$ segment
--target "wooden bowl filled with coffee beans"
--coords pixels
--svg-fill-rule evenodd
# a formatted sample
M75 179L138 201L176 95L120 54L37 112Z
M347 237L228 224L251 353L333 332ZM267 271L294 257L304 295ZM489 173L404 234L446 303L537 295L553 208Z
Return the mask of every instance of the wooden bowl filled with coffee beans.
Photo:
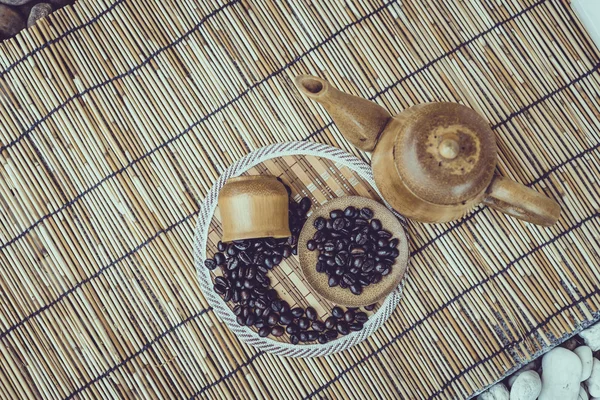
M298 247L301 269L307 281L316 292L336 304L352 307L359 307L378 302L398 286L406 271L409 254L403 227L394 214L383 205L372 199L355 196L346 196L334 199L326 203L318 209L308 218L300 235Z

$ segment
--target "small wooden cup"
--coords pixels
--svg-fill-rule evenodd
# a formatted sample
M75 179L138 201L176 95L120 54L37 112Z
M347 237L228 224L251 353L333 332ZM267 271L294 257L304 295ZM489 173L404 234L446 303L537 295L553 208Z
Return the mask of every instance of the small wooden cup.
M219 193L218 204L221 213L223 233L222 242L229 242L239 240L269 237L278 238L290 237L288 207L289 201L287 192L283 184L273 176L253 175L251 176L242 176L229 179Z

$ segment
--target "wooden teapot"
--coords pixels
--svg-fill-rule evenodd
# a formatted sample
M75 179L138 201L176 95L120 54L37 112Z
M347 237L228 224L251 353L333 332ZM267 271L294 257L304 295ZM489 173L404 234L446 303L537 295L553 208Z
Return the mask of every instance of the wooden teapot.
M489 125L477 112L461 104L441 102L415 105L394 116L382 107L371 101L341 92L324 80L314 76L302 75L295 78L295 84L301 93L323 105L346 138L355 146L362 150L372 152L372 167L376 185L388 203L399 212L407 217L421 222L436 223L451 221L462 217L481 202L493 208L522 220L545 226L553 225L560 216L560 206L553 200L521 184L495 174L497 148L494 134Z

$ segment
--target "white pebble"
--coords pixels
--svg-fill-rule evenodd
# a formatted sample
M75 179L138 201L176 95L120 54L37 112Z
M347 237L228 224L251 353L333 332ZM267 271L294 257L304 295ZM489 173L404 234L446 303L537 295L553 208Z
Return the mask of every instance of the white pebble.
M584 340L585 344L589 346L594 352L600 350L600 323L596 323L596 324L589 328L579 333L579 336Z
M505 385L501 383L499 383L489 388L486 392L479 395L477 399L480 400L509 400L509 393Z
M589 400L589 397L585 389L582 384L582 387L581 385L580 388L578 400Z
M539 362L541 359L539 358L535 360L526 365L511 375L508 379L508 387L511 388L517 378L524 372L531 370L536 370L539 366Z
M531 370L522 372L512 385L510 392L510 400L536 400L541 391L542 385L541 380L537 372Z
M579 393L582 368L581 362L578 356L573 352L564 348L557 347L545 354L542 359L542 389L538 399L541 400L577 400Z
M582 375L580 379L581 383L590 377L592 369L593 361L593 357L591 348L587 346L580 346L574 350L580 359L582 364Z
M600 397L600 362L597 358L593 358L593 364L591 374L589 378L585 381L588 391L589 395L593 397Z

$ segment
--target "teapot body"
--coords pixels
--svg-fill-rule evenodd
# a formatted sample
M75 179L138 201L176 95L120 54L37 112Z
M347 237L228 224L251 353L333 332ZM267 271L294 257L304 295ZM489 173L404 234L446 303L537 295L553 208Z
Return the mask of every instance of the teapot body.
M469 199L453 204L440 204L425 200L412 191L402 178L396 166L395 149L398 136L404 134L408 125L413 121L417 112L421 112L429 105L423 104L414 106L391 118L379 137L379 141L372 154L371 164L375 181L378 189L386 201L397 211L408 218L427 223L436 223L447 222L461 218L483 200L486 194L485 187ZM397 158L402 156L396 153Z

